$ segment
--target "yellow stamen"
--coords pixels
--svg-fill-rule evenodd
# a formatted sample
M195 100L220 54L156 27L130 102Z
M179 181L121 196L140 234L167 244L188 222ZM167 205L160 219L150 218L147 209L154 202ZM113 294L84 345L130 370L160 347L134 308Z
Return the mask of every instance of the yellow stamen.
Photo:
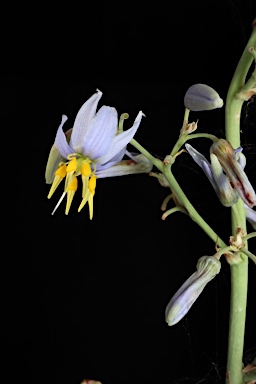
M88 182L88 187L81 203L78 209L78 212L82 211L81 210L87 202L88 200L89 210L89 216L91 220L93 216L93 197L95 193L96 183L96 181L97 177L93 174Z
M62 165L56 170L55 175L56 177L57 175L60 176L62 178L64 178L66 175L66 165L62 163Z
M91 174L91 168L89 164L90 163L83 163L81 167L81 174L86 177L89 177Z
M76 171L77 167L77 159L73 157L66 167L67 174L66 177L65 186L64 190L67 192L69 188L71 181L72 183L73 177L73 173Z
M83 163L81 167L82 185L83 183L82 193L82 197L83 199L86 194L86 192L88 188L88 183L89 177L91 174L91 168L89 164L90 163Z
M93 192L90 193L88 200L89 210L89 215L91 221L93 217L93 198L95 193L95 189L94 188Z
M84 197L83 198L81 203L78 209L78 212L80 212L88 200L89 197L91 192L90 192L88 188L87 190Z
M70 172L74 172L76 170L77 166L77 160L74 156L74 159L73 157L69 163L68 163L66 171L68 172L66 173Z
M56 170L55 175L55 177L52 184L51 188L47 197L48 197L49 200L59 185L62 180L66 175L66 165L62 165Z
M90 179L88 183L88 189L91 191L89 192L94 192L96 187L96 181L97 177L93 174Z
M65 214L67 215L69 212L70 208L73 198L78 186L78 181L76 177L74 177L69 185L67 193L67 200Z

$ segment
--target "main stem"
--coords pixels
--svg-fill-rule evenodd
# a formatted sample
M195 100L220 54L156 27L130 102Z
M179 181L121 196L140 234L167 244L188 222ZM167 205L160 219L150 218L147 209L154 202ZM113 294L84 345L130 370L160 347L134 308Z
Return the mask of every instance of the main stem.
M244 343L247 298L248 278L248 258L243 256L243 261L239 264L230 266L231 274L230 314L229 325L227 368L227 376L226 383L231 384L243 384L243 379L242 366ZM246 88L245 83L246 77L252 63L253 57L249 51L250 46L256 48L256 30L255 27L238 64L229 88L226 101L225 118L226 139L231 143L234 148L240 147L240 119L243 100L236 97L240 90ZM234 237L235 235L237 226L242 226L246 231L246 221L243 202L239 199L235 206L231 208L231 213L232 231Z

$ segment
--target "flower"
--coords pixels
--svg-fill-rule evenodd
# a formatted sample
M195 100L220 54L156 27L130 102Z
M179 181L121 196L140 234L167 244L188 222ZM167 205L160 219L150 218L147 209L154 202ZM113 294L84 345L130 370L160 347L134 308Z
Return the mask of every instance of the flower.
M221 108L223 105L223 101L215 90L207 85L203 84L194 84L189 88L185 94L184 99L184 104L187 109L194 111L213 110L211 109Z
M205 157L189 144L184 144L187 150L197 164L201 167L211 183L222 204L227 207L235 204L240 196L246 205L251 208L256 204L256 198L255 193L243 169L245 166L245 156L241 153L242 149L241 147L235 150L233 148L229 142L223 139L219 139L213 143L210 149L210 155L211 165Z
M180 288L175 294L167 305L165 313L165 319L169 326L175 325L177 323L184 317L202 292L206 285L220 272L221 264L217 257L213 256L203 256L198 260L196 268L198 270L192 274L183 284Z
M90 218L91 220L93 216L93 197L95 193L96 183L97 178L121 175L123 174L143 172L147 171L151 166L146 158L141 156L132 156L126 149L127 144L131 141L137 130L144 114L140 111L137 116L132 127L125 131L118 130L118 119L117 112L115 108L103 105L96 113L97 105L103 93L97 89L97 92L88 99L81 107L75 119L73 129L63 133L63 126L67 119L67 116L63 115L62 120L57 132L54 143L51 149L47 163L45 176L47 184L52 184L47 198L51 197L62 180L65 179L64 191L52 214L53 214L58 207L66 194L67 196L67 201L65 213L68 214L75 193L78 187L78 181L77 176L81 176L82 182L82 201L78 209L79 212L88 201ZM130 163L123 161L121 162L125 154L133 158Z

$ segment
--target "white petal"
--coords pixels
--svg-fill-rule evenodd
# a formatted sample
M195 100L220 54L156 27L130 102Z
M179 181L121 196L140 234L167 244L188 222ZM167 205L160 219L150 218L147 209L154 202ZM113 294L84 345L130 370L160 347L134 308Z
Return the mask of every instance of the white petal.
M245 155L241 152L240 151L236 157L237 157L237 160L243 170L244 170L244 169L246 165L246 159Z
M193 159L202 169L205 173L214 188L216 188L212 173L211 166L209 162L207 160L204 155L203 155L194 148L189 144L185 144L186 149L189 153Z
M146 116L141 112L143 111L140 111L136 118L132 127L126 131L123 132L117 135L114 139L111 146L108 151L105 155L97 159L96 158L96 162L100 164L104 164L106 163L125 147L131 140L135 134L140 124L142 117L142 116Z
M133 161L129 159L122 160L112 166L102 170L98 172L96 172L96 174L98 178L109 177L124 176L123 175L143 173L149 173L152 169L153 165L144 155L140 154L135 154L131 155L130 153L126 151L126 154L130 156Z
M106 106L102 106L97 113L91 122L90 126L83 140L82 149L83 155L88 157L93 160L103 156L107 153L115 137L118 127L118 117L116 109L112 107Z
M64 124L67 120L67 116L63 115L62 116L62 120L57 132L54 143L57 148L63 157L66 158L69 154L74 152L74 150L68 145L66 136L65 135L62 128Z
M194 148L189 144L185 144L185 146L187 150L193 159L201 168L204 172L211 184L214 189L216 194L218 195L218 189L213 176L212 168L210 164L207 160L204 155L203 155Z
M76 152L81 153L82 149L82 145L84 136L86 135L87 131L90 127L91 122L95 115L98 103L102 95L101 91L97 90L97 92L88 99L82 106L78 112L76 116L72 133L71 137L70 144L75 150Z
M96 176L100 178L101 171L107 169L111 167L122 160L125 154L125 148L123 148L123 149L106 163L104 164L97 164L96 167Z
M203 155L199 152L193 147L189 144L185 144L185 147L186 149L192 157L197 164L201 167L203 161L209 164L207 160L204 155Z

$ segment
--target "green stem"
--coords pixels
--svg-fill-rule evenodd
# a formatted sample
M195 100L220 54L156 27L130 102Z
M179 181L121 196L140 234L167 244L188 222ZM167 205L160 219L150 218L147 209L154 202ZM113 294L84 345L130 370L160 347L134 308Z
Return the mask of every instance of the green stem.
M130 142L131 146L132 145L142 153L147 159L151 161L153 165L155 165L162 173L163 166L163 162L156 158L152 155L142 146L134 139L133 138Z
M248 87L245 87L245 80L254 58L252 54L249 50L249 48L254 47L256 50L256 29L255 27L239 61L232 79L229 88L226 100L225 112L226 120L226 139L231 143L234 148L240 147L240 121L241 111L244 100L238 97L237 96L241 89L249 88L251 84L250 78L247 83Z
M204 220L199 214L190 202L186 196L173 175L171 171L171 165L166 165L161 161L153 156L145 149L134 139L129 142L143 154L159 169L161 173L163 173L165 177L169 183L171 189L175 194L182 205L186 210L192 220L196 222L211 239L221 248L226 247L225 243L213 230Z
M245 254L256 264L256 256L247 249L245 248L241 248L241 251Z
M197 134L193 134L181 135L174 146L171 152L171 156L174 156L179 150L184 143L189 140L197 138L207 138L213 141L213 142L219 139L214 135L205 133L199 133Z
M248 278L248 259L246 256L240 264L234 264L230 266L231 274L230 314L229 325L228 353L227 364L227 384L243 384L242 364L244 343L244 338L246 314ZM240 147L240 121L242 106L244 101L237 96L240 90L245 88L245 80L253 60L253 55L249 52L249 48L256 46L256 28L254 28L235 71L234 75L231 81L227 95L225 111L225 118L226 138L234 148ZM235 206L231 207L232 232L234 236L238 225L246 230L246 221L243 202L239 199ZM252 82L249 80L248 88Z
M172 190L178 198L179 200L187 211L191 219L196 222L211 239L221 247L221 248L226 247L226 245L218 236L202 217L199 214L194 207L190 202L179 185L171 171L170 166L165 166L163 172L162 172L168 181L170 185Z
M256 237L256 231L255 231L253 232L252 232L248 234L244 237L244 240L248 240L254 237Z
M167 217L168 216L176 212L181 212L185 214L187 214L187 212L184 208L180 207L174 207L170 209L165 212L162 216L162 220L165 220Z
M230 266L231 272L231 283L230 306L229 334L228 347L227 371L230 383L242 384L243 375L242 374L242 363L244 343L245 322L246 314L247 293L248 275L248 258L244 258L242 262L238 264L234 264ZM229 383L228 379L226 383Z

